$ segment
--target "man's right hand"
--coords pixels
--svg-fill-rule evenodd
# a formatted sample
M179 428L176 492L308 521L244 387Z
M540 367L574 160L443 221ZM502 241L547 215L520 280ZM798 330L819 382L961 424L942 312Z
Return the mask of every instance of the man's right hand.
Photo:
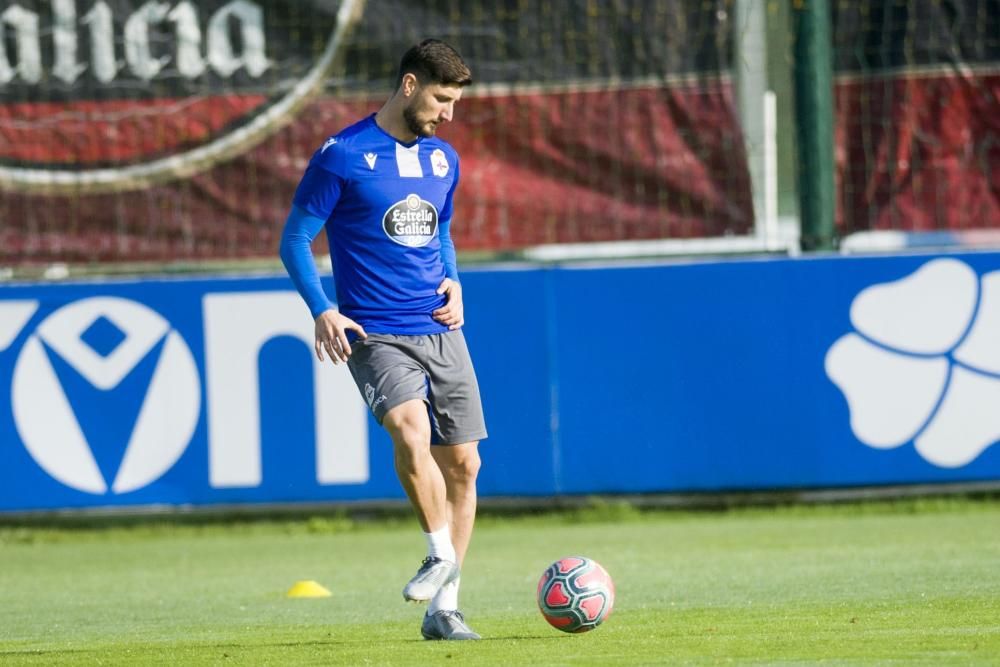
M361 326L349 318L332 309L329 309L320 314L315 321L315 351L320 362L324 361L324 349L334 364L347 361L351 354L351 349L346 334L346 330L354 330L362 339L367 338L367 334Z

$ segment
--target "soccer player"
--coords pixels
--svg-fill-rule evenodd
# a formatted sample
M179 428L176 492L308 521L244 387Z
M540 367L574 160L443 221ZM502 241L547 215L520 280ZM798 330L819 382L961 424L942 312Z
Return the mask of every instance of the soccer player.
M434 135L439 125L452 119L455 107L472 75L456 49L439 40L425 40L402 55L394 94L378 112L329 137L315 153L298 186L283 234L279 254L315 320L315 353L322 362L327 355L334 364L345 362L375 418L392 436L396 472L424 532L428 546L427 557L403 590L405 600L430 603L420 628L424 639L478 639L458 609L460 567L471 537L476 509L476 480L480 464L478 442L487 436L477 381L463 334L464 308L451 233L454 194L459 181L459 157L451 146ZM328 237L336 289L336 308L322 289L309 246L323 228Z

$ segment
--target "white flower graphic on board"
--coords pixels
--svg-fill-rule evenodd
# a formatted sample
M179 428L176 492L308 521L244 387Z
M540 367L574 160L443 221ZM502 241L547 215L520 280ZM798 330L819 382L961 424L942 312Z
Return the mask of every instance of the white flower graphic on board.
M966 264L954 259L934 259L899 281L875 285L860 292L852 303L850 318L855 331L840 338L828 351L825 364L827 374L843 393L849 406L852 430L861 443L886 450L913 441L919 455L936 466L951 468L967 465L1000 438L1000 270L980 277Z

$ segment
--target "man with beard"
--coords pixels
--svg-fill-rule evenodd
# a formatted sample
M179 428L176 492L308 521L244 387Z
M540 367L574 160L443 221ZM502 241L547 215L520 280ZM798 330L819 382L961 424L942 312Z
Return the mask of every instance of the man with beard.
M334 364L345 362L376 420L387 430L393 442L395 469L424 532L428 546L427 557L402 592L407 601L430 602L420 630L425 639L480 639L467 625L457 603L460 569L471 537L476 509L476 479L480 464L477 442L487 436L477 381L461 329L464 322L463 298L450 231L454 193L459 181L459 160L454 148L434 135L439 125L453 118L454 107L472 76L457 50L439 40L426 40L408 50L401 59L396 91L378 112L328 138L312 158L297 189L282 238L280 255L315 320L315 353L322 362L327 355ZM327 233L335 279L336 307L322 290L309 245L322 228Z

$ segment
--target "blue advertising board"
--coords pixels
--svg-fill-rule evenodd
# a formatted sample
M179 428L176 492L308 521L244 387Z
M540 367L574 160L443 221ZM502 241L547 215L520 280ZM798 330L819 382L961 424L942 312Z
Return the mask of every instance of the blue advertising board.
M492 496L757 490L1000 480L1000 377L1000 254L768 259L614 266L503 268L465 271L466 334L479 375L490 436L482 445L481 495ZM123 506L318 502L405 498L393 471L390 440L371 418L345 367L319 363L312 354L312 321L288 279L276 277L160 279L4 286L0 293L0 512Z

